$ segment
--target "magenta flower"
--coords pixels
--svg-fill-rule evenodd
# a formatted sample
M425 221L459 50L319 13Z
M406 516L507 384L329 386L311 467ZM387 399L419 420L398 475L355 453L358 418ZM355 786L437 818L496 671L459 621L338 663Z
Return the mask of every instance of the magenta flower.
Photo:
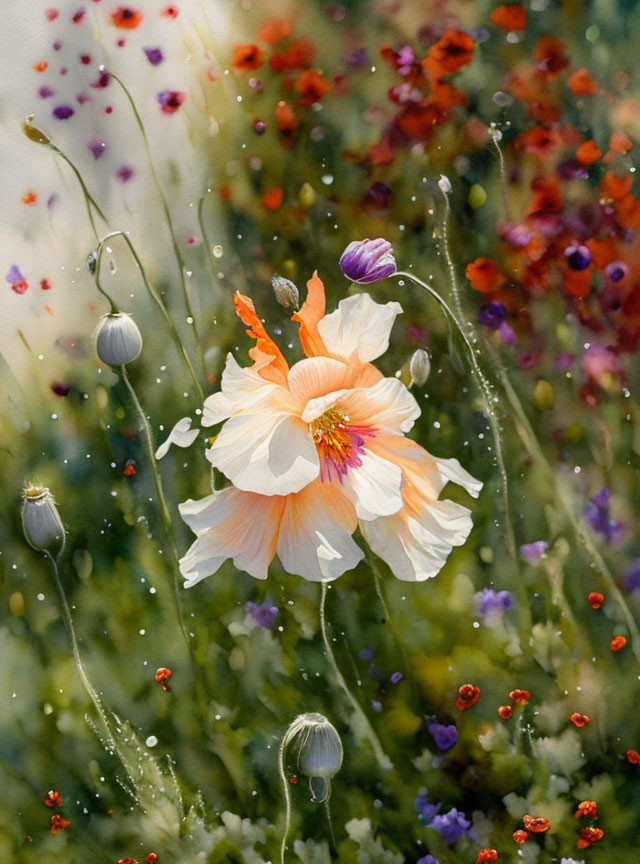
M181 91L175 91L165 90L157 94L157 100L159 103L163 112L169 114L173 114L178 110L185 100L186 94Z
M339 261L339 265L344 275L353 282L364 284L378 281L394 274L397 269L391 244L383 238L372 240L368 238L360 241L354 241L347 246Z

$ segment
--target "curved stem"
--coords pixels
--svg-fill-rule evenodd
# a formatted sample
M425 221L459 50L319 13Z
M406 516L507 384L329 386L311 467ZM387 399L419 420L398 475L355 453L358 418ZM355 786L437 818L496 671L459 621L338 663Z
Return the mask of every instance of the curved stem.
M155 457L155 453L150 425L127 373L126 366L122 364L119 368L123 380L140 419L143 431L143 435L148 458L153 475L159 507L164 528L169 541L171 552L174 575L172 581L175 607L182 633L190 653L192 653L191 643L184 624L178 590L177 575L179 569L177 545L171 519Z
M204 401L204 394L185 348L176 329L167 307L161 296L150 281L140 258L130 238L124 231L118 230L109 233L100 239L96 248L97 257L94 277L98 288L109 299L105 292L101 288L99 282L100 262L104 245L111 237L122 237L140 271L141 277L146 289L160 311L169 329L175 345L196 388L200 402ZM118 311L113 307L111 311Z
M287 735L284 735L279 750L278 765L279 773L283 787L286 805L285 826L281 846L281 864L285 864L286 843L290 829L291 815L291 806L289 785L287 781L284 764L284 760L285 752L288 741Z
M201 197L198 203L198 207L197 211L198 217L198 222L206 250L206 256L212 283L213 286L216 281L216 275L213 263L212 252L206 229L204 224L203 215L204 197Z
M363 737L367 737L380 765L384 770L394 768L391 761L385 753L379 740L370 723L359 704L351 692L338 666L327 634L325 606L327 591L326 582L321 582L321 597L319 611L320 627L326 654L338 683L343 690L362 728Z
M107 218L99 206L90 194L81 174L72 161L62 150L50 141L47 146L63 159L69 166L72 170L81 187L83 194L88 217L93 231L97 240L99 235L96 228L91 207L93 207L103 221L108 224Z
M193 329L195 343L198 360L203 372L205 371L204 360L201 348L185 275L184 259L180 250L167 201L156 171L152 155L149 141L144 124L133 99L127 87L118 76L110 71L110 75L122 89L130 105L143 140L153 180L159 194L168 228L170 233L173 251L177 262L185 305L189 322Z
M501 134L496 128L489 134L497 152L500 166L501 186L501 190L504 218L509 222L509 209L507 189L506 169L504 157L501 149L499 145Z

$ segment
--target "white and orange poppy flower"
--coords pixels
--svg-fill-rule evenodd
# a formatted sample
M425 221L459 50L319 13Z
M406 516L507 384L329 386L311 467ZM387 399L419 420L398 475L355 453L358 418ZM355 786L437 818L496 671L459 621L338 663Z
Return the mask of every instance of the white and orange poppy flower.
M285 570L311 581L330 581L356 566L364 554L353 538L357 525L373 552L385 561L398 579L421 582L438 574L453 547L464 544L472 527L469 509L448 500L437 500L447 481L457 482L476 498L482 485L461 467L457 459L436 458L406 436L421 412L414 397L397 378L386 378L371 362L386 351L393 322L402 309L396 301L378 305L365 292L341 300L337 310L325 316L325 288L316 273L308 283L306 303L291 318L300 324L299 337L306 358L289 367L279 348L268 335L249 298L236 292L234 308L256 343L249 353L254 365L242 368L229 353L219 391L204 401L203 426L223 424L206 457L233 484L200 500L189 500L180 505L181 516L198 536L179 564L188 588L216 571L226 559L256 578L266 578L269 565L276 554Z

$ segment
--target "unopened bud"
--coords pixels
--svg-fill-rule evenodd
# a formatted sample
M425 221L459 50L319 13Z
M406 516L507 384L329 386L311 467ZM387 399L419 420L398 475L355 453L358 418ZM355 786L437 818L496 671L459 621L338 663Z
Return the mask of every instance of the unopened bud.
M411 378L411 383L420 386L424 385L430 373L430 359L426 350L420 348L415 351L410 360L409 367Z
M28 543L34 548L41 551L48 550L56 544L64 545L65 530L53 498L48 488L29 484L23 491L23 502L21 514L23 530Z
M87 257L87 267L91 275L95 275L97 267L97 261L98 255L97 250L93 250Z
M451 183L449 179L446 175L440 175L440 179L439 179L437 184L441 192L446 195L452 191Z
M22 126L24 134L32 141L35 143L44 144L49 144L50 140L43 132L33 125L34 115L28 115L24 118Z
M129 314L119 312L105 314L101 319L96 332L96 352L100 360L108 366L118 366L126 364L136 359L142 350L142 336L137 326Z
M541 411L548 411L553 409L555 400L553 386L545 379L540 378L537 382L534 391L534 403L536 408Z
M312 802L321 803L329 798L331 790L330 780L341 768L343 757L343 749L340 737L334 726L320 713L307 713L297 716L288 729L283 742L284 749L290 744L297 748L299 770L309 777Z
M302 186L299 192L299 200L303 208L308 209L313 206L317 199L317 194L311 185L306 181Z
M299 292L297 287L293 282L277 274L272 277L272 285L277 302L286 309L298 309L299 305Z

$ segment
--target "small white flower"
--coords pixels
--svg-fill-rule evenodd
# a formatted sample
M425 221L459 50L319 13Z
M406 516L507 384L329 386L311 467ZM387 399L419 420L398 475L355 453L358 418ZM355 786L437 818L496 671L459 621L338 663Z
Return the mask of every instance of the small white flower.
M447 176L441 174L437 185L443 194L447 194L451 192L452 188L451 183Z
M175 424L166 440L159 446L155 453L155 458L158 460L164 458L172 443L182 448L187 448L193 443L200 433L200 429L191 429L192 418L188 417L183 417Z

